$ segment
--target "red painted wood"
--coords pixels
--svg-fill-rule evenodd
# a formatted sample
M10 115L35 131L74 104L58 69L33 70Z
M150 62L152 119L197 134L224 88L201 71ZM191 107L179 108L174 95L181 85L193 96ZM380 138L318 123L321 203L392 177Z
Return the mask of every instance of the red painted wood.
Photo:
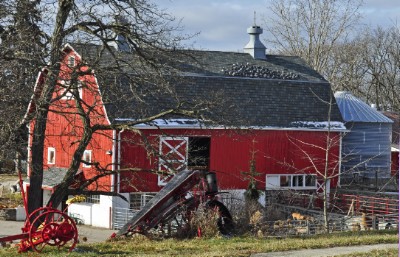
M55 167L69 168L72 159L72 156L78 145L83 131L83 124L79 114L70 114L66 115L66 113L77 113L74 99L60 99L54 101L51 106L48 116L48 121L46 131L46 138L44 152L44 168ZM98 86L95 78L93 74L87 74L77 78L83 83L82 98L86 105L84 108L87 112L88 106L94 107L91 116L91 125L98 124L110 124L106 116ZM93 138L86 149L92 151L92 160L98 163L100 168L111 169L112 159L112 155L105 153L112 149L112 131L102 131L93 135ZM67 51L64 59L61 64L60 83L62 79L69 80L72 69L66 65L69 55L75 55L76 65L79 68L80 57L71 51ZM111 179L107 176L98 180L96 184L91 185L90 189L110 191ZM80 168L83 172L86 179L99 173L94 167L85 167L81 164ZM47 155L47 148L54 147L56 151L55 164L48 164ZM52 99L59 97L63 90L57 85ZM87 71L88 67L80 67L81 71ZM44 79L40 79L37 83L43 83ZM30 124L31 131L33 131L33 123Z
M121 131L120 168L125 170L120 176L120 192L140 191L149 192L159 191L161 187L157 186L157 177L154 173L158 168L159 137L172 135L179 136L204 136L211 137L209 169L217 172L220 189L246 189L248 182L243 172L249 171L251 157L254 152L256 164L256 170L261 174L256 177L260 189L265 188L265 174L300 174L307 173L321 175L324 171L327 133L316 131L257 130L191 129L179 129L159 130L143 130L143 135L147 137L145 141L136 133L129 131ZM49 113L46 135L44 162L46 166L69 167L72 155L77 146L82 130L82 122L79 116L74 114L62 115L60 111L76 112L73 100L60 99L54 102ZM93 74L89 74L79 77L84 86L82 97L89 106L95 106L91 118L91 124L108 124L99 89ZM104 131L94 136L87 149L92 151L92 159L99 163L100 167L111 169L112 163L112 156L105 153L112 149L112 131ZM337 173L339 154L338 133L330 133L337 138L329 153L329 174ZM65 57L60 75L61 79L69 79L72 70L65 64L69 54L74 54L78 65L80 61L79 56L72 52L68 52ZM104 177L90 189L110 190L111 182L110 177ZM54 147L56 151L56 164L47 164L47 147ZM86 179L99 173L93 167L87 168L81 166ZM331 187L336 187L337 180L335 177L331 182ZM54 99L61 94L59 87L54 94ZM86 71L88 67L81 67L82 71ZM155 151L150 151L151 147Z
M276 131L270 130L249 132L229 130L210 130L202 129L186 130L177 129L173 130L162 130L162 135L174 136L211 136L210 159L210 170L216 170L220 189L243 189L247 187L248 181L243 173L249 171L251 157L253 151L256 159L256 169L261 174L257 177L260 189L265 188L265 174L301 174L306 173L315 174L324 172L326 141L327 134L323 132L287 131ZM143 191L152 192L161 189L157 185L157 175L150 174L149 170L158 170L158 158L146 150L138 136L128 131L122 132L121 163L123 167L141 169L143 172L123 173L121 190L125 192L134 191ZM330 173L337 173L339 150L339 142L330 149L330 162L329 167ZM159 130L143 130L144 135L149 136L149 143L157 152L159 145L158 139L161 134ZM333 178L331 182L331 187L336 187L337 179ZM338 133L330 133L334 136L338 137Z
M391 174L392 178L394 176L398 175L399 169L399 152L391 152Z

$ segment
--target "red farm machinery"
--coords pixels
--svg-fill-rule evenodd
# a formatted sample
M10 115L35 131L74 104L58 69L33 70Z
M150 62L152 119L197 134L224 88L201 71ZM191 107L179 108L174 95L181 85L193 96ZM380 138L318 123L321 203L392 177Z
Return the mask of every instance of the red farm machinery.
M137 233L141 233L145 234L153 229L165 231L182 231L195 210L203 203L206 208L214 210L218 216L217 224L220 232L225 235L232 233L233 227L233 223L232 218L227 208L217 199L218 191L215 172L195 171L186 170L178 173L156 194L154 198L147 203L140 211L115 234L110 237L128 236ZM27 216L21 234L7 236L0 238L0 242L16 241L19 240L19 252L25 252L29 250L33 250L40 253L46 245L58 247L58 248L65 247L70 251L74 249L78 242L78 230L75 221L66 214L66 210L62 211L49 207L45 207L39 208L28 216L27 205L25 195L23 190L21 190ZM201 229L198 229L197 234L201 237ZM22 180L20 175L20 187L22 188Z

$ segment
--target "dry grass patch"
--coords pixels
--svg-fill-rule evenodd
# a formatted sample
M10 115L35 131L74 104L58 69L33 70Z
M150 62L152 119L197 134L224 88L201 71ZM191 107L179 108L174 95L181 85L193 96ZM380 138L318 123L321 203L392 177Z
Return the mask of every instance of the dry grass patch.
M301 238L288 238L284 239L272 238L261 239L252 237L215 238L184 240L169 239L167 240L150 240L142 237L132 238L117 241L78 246L76 251L68 256L172 256L198 256L202 257L223 256L231 256L235 257L244 256L248 256L253 253L294 250L301 249L311 249L341 246L387 243L398 243L398 238L397 231L368 231L370 232L348 233L341 233ZM60 252L55 248L47 247L41 256L66 256L65 252ZM10 256L16 254L16 249L0 249L0 256ZM32 256L32 252L20 256Z

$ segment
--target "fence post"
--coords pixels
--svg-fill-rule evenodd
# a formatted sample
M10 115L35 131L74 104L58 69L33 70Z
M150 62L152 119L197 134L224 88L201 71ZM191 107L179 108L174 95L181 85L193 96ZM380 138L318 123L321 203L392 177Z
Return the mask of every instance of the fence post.
M360 204L359 197L357 194L356 199L356 205L357 209L356 207L357 212L358 212L360 208Z
M389 199L387 198L385 202L386 208L384 209L386 209L385 213L386 215L389 214Z
M369 198L372 200L371 203L372 201L371 210L372 215L374 215L375 211L375 203L376 199L374 198Z
M376 215L373 215L372 218L372 228L373 230L377 230L378 229L376 221L377 221L377 219Z

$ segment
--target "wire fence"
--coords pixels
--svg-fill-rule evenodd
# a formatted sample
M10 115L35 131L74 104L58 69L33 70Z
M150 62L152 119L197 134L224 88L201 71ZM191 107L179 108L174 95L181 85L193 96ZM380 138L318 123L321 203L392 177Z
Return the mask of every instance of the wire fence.
M363 212L372 215L384 216L385 215L399 215L399 200L394 198L386 197L375 197L362 195L342 194L330 194L328 198L328 208L330 212L346 215L356 215ZM324 201L322 194L307 194L287 191L277 194L277 203L309 209L317 209L322 210Z
M289 220L282 220L258 222L258 223L252 225L252 232L259 237L277 237L300 236L323 234L327 232L323 220ZM328 228L330 233L348 231L382 230L398 229L398 219L395 217L389 216L364 219L358 215L354 217L346 217L339 219L330 219Z
M242 199L238 199L235 195L225 195L222 200L231 212L233 217L243 224L245 229L247 229L246 223L250 221L250 229L254 235L265 237L282 237L293 236L316 235L328 232L330 233L346 231L382 230L398 229L399 217L398 209L400 200L387 197L374 197L362 195L340 194L333 194L329 195L328 207L328 226L325 225L323 211L323 200L320 195L304 193L277 191L266 195L267 206L261 209L259 205L253 206L247 206ZM259 210L259 216L255 219L256 214ZM244 220L239 217L250 217ZM273 199L272 204L268 198Z

